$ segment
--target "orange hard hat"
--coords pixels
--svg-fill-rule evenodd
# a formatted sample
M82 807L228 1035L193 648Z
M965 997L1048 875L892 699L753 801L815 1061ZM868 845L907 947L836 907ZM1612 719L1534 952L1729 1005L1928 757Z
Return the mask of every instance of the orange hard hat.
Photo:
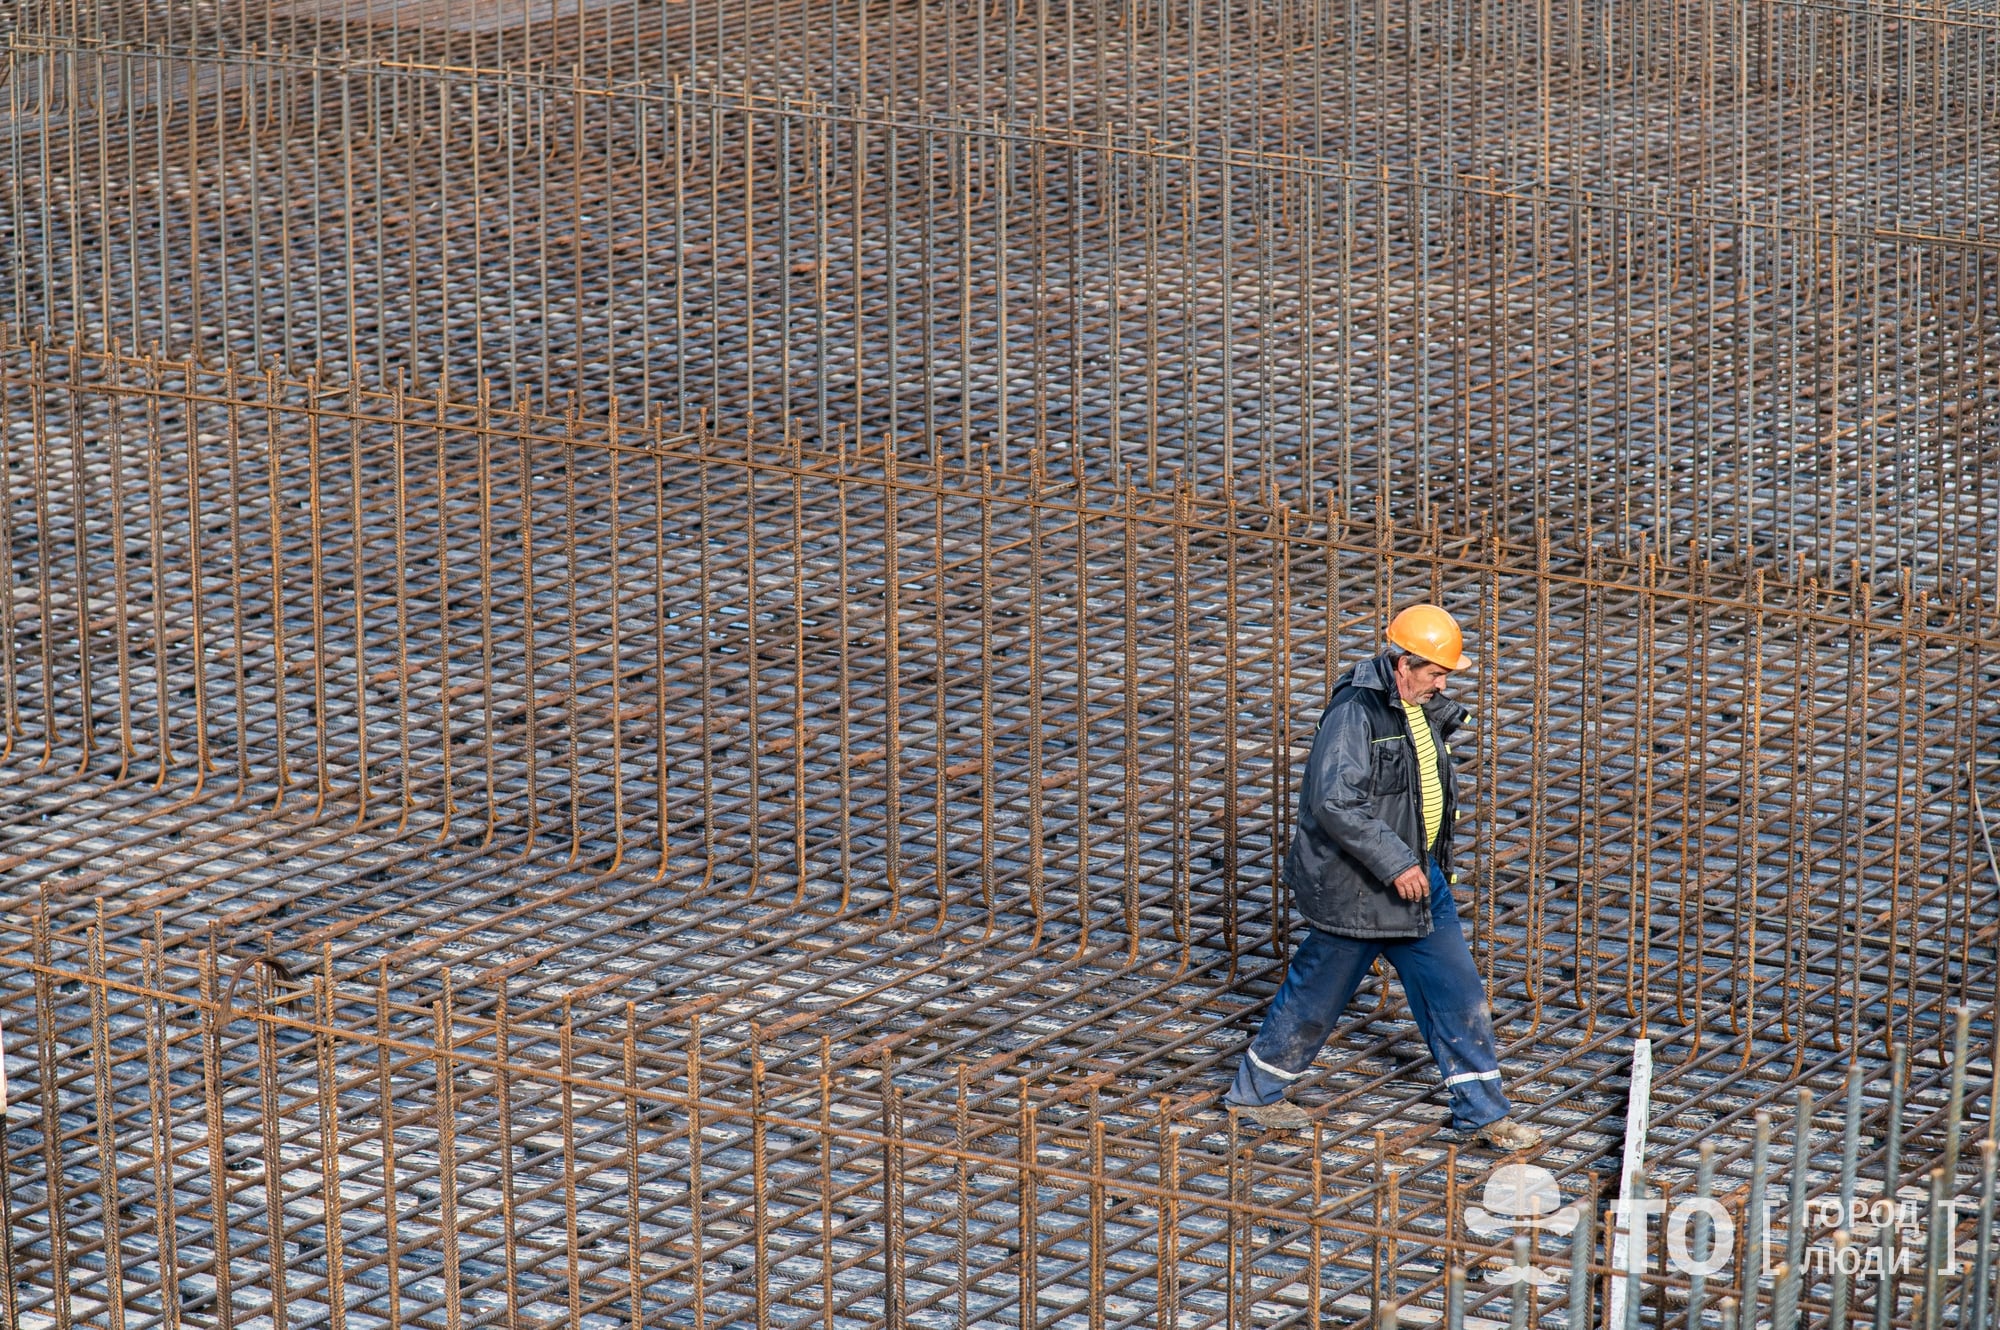
M1463 654L1463 637L1459 625L1447 611L1433 604L1420 604L1403 609L1389 625L1387 636L1390 643L1427 661L1455 671L1471 668L1473 662Z

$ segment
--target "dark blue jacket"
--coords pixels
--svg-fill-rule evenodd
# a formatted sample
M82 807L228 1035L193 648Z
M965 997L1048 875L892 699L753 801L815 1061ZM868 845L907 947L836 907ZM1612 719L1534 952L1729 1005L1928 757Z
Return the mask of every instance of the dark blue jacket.
M1304 775L1297 826L1285 864L1285 879L1308 923L1329 933L1362 938L1419 938L1433 929L1428 891L1417 901L1404 901L1390 883L1405 869L1426 862L1417 756L1397 695L1391 659L1385 654L1358 664L1338 681L1319 723ZM1450 873L1450 843L1458 809L1448 742L1467 714L1463 706L1442 697L1424 708L1439 747L1444 798L1443 827L1434 859Z

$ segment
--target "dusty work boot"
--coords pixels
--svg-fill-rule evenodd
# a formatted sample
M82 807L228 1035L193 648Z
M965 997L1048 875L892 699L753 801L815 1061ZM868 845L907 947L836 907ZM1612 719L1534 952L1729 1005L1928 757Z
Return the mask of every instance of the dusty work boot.
M1230 1105L1232 1111L1248 1117L1259 1126L1272 1131L1292 1131L1303 1130L1310 1126L1311 1118L1304 1109L1288 1101L1281 1099L1267 1105L1247 1106Z
M1543 1145L1543 1133L1537 1128L1505 1117L1478 1128L1474 1135L1476 1142L1505 1153L1511 1153L1536 1149Z

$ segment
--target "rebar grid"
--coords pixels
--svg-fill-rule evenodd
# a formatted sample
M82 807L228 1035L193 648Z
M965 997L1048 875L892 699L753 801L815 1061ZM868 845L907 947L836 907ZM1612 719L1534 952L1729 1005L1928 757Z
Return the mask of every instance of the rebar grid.
M515 1021L504 997L483 1017L467 1015L448 969L431 980L429 1002L394 1002L384 987L314 971L160 947L108 948L98 928L61 956L39 928L33 977L39 1012L65 1012L62 1029L38 1028L34 1059L43 1083L65 1086L68 1112L42 1099L41 1136L96 1137L98 1169L63 1171L65 1223L39 1233L32 1209L10 1256L29 1293L55 1257L55 1294L13 1305L23 1323L632 1324L1322 1324L1399 1308L1419 1322L1445 1298L1490 1315L1516 1295L1440 1285L1443 1264L1496 1262L1493 1248L1456 1234L1474 1170L1458 1154L1376 1132L1372 1149L1329 1149L1336 1132L1315 1126L1308 1149L1256 1141L1169 1098L1150 1112L1105 1112L1097 1099L1006 1077L991 1091L960 1068L954 1094L829 1055L789 1055L759 1037L718 1054L702 1001L655 1013L562 1011L558 1021ZM1871 1204L1849 1179L1878 1150L1857 1147L1863 1080L1848 1079L1840 1183L1813 1188L1820 1203ZM1965 1084L1916 1078L1907 1105L1960 1138ZM1746 1217L1741 1160L1704 1154L1701 1188ZM1750 1180L1781 1179L1792 1159L1770 1148L1772 1113L1758 1112ZM1536 1312L1571 1313L1609 1272L1595 1260ZM1985 1170L1985 1218L1991 1222L1993 1141L1965 1141ZM1790 1123L1788 1146L1815 1128L1809 1092ZM1938 1323L1969 1323L1963 1281ZM1642 1295L1664 1311L1668 1285L1649 1280ZM1922 1314L1942 1304L1929 1265ZM1902 1146L1888 1117L1886 1150Z
M1145 13L1122 15L1124 45L1052 46L1041 30L980 33L979 15L872 5L827 11L701 11L669 40L605 29L636 66L581 64L560 23L486 54L427 46L429 29L325 29L313 43L256 29L114 25L84 45L58 23L14 36L8 92L10 320L61 341L310 368L331 382L491 384L502 408L559 399L750 437L916 437L969 461L1065 446L1105 481L1130 464L1156 489L1177 466L1204 490L1366 514L1386 495L1406 522L1611 543L1624 555L1694 540L1708 557L1831 582L1908 563L1937 585L1996 587L2000 357L1989 137L2000 109L1992 14L1959 8L1920 19L1868 8L1631 6L1619 22L1508 5L1433 16L1427 42L1377 7L1253 6L1147 34ZM1126 109L1102 90L1143 55L1158 84ZM760 74L702 54L708 39L778 61ZM1114 16L1051 11L1035 21L1096 27Z
M1891 1081L1858 1090L1870 1133L1911 1125L1900 1180L1946 1150L1950 1010L1968 1002L1992 1029L1994 912L1970 792L2000 800L1994 769L1975 762L1993 700L1978 606L1940 601L1903 578L1864 598L1606 551L1454 540L1388 522L1327 525L1288 508L1062 480L852 446L839 453L36 345L8 347L1 459L16 611L5 645L17 965L41 955L33 988L15 986L16 1083L54 1086L71 1042L141 1030L56 995L75 972L113 975L103 1002L168 1002L246 1038L279 989L324 973L342 996L314 1019L363 1064L449 986L455 1017L511 1049L581 1048L685 1085L695 1022L726 1145L695 1179L658 1186L715 1188L707 1260L737 1262L735 1284L672 1291L689 1238L623 1224L604 1180L551 1235L548 1186L580 1168L625 1177L608 1158L578 1153L630 1108L571 1105L522 1140L515 1183L529 1203L455 1295L426 1284L448 1251L442 1192L349 1182L355 1205L393 1211L400 1255L359 1269L347 1295L355 1318L406 1322L405 1298L457 1306L447 1317L542 1316L502 1306L614 1297L583 1233L621 1244L624 1277L693 1303L778 1324L823 1318L829 1267L839 1324L885 1324L934 1294L979 1323L1007 1323L1005 1241L921 1242L947 1222L918 1206L795 1255L796 1287L760 1268L756 1234L720 1218L778 1192L766 1165L740 1157L757 1130L796 1131L799 1111L756 1112L748 1062L760 1057L788 1094L824 1103L847 1168L819 1194L877 1195L904 1142L916 1157L992 1140L1018 1164L1024 1103L1067 1164L1028 1230L1048 1234L1048 1306L1150 1318L1163 1297L1185 1325L1438 1303L1445 1265L1493 1253L1437 1249L1491 1160L1447 1149L1433 1079L1386 989L1349 1021L1303 1097L1325 1103L1322 1136L1305 1156L1282 1141L1233 1141L1213 1101L1285 951L1281 888L1292 767L1331 673L1374 648L1384 606L1427 595L1461 609L1484 665L1472 755L1475 921L1518 1097L1564 1130L1550 1163L1574 1190L1616 1153L1633 1036L1660 1043L1662 1136L1728 1140L1797 1084L1833 1099L1850 1064L1879 1069L1892 1039L1925 1050L1908 1084L1930 1120L1887 1103ZM62 1298L86 1298L110 1260L86 1217L55 1222L23 1190L24 1309L55 1317ZM1169 1228L1188 1246L1169 1277L1152 1267L1102 1157L1155 1161L1167 1149L1188 1194ZM294 1296L265 1261L212 1288L192 1236L183 1311ZM319 1062L277 1060L275 1127L311 1138ZM49 1177L50 1142L103 1152L48 1118L15 1134L10 1177ZM139 1085L110 1090L136 1150L161 1130ZM368 1090L379 1105L423 1102L422 1069ZM1328 1223L1270 1233L1253 1207L1299 1208ZM892 1123L871 1079L887 1066L897 1091ZM929 1292L886 1292L927 1259ZM263 1073L224 1057L210 1083ZM1675 1182L1691 1142L1654 1161ZM1831 1170L1812 1179L1813 1198L1838 1189Z
M1386 983L1352 1014L1300 1095L1320 1113L1311 1141L1245 1136L1213 1104L1287 952L1282 849L1298 757L1335 671L1376 646L1389 607L1438 598L1474 628L1473 921L1515 1095L1560 1137L1545 1159L1571 1198L1612 1187L1632 1039L1656 1041L1654 1191L1712 1187L1734 1214L1818 1130L1798 1203L1982 1189L1969 1113L1994 1090L1993 709L2000 391L1991 147L2000 95L1992 7L1801 4L1099 6L314 4L38 5L7 21L0 515L7 568L5 819L8 1309L13 1324L1311 1325L1426 1320L1595 1324L1614 1280L1599 1240L1578 1244L1596 1306L1515 1298L1462 1220L1496 1161L1444 1144L1434 1078ZM1974 1223L1893 1283L1649 1275L1630 1298L1645 1325L1714 1324L1724 1296L1911 1327L1981 1324L1991 1279Z
M202 56L323 57L355 67L539 75L661 91L677 83L965 123L1151 138L1196 152L1245 150L1593 191L1643 181L1689 190L1705 201L1841 214L1875 205L1905 221L1918 209L1934 227L1974 229L1984 215L1985 131L1994 112L1988 45L1998 16L1991 0L1916 5L1782 1L1754 9L1697 0L1652 0L1618 9L1452 1L1432 10L1382 3L898 5L884 0L768 0L694 8L643 0L517 1L495 5L292 0L273 6L202 6L170 2L32 5L22 43Z

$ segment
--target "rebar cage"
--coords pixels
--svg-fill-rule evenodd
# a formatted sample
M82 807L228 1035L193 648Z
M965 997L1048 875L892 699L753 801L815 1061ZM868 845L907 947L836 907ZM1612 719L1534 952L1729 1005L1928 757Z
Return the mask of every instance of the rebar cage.
M6 1297L17 1325L913 1325L1730 1324L1729 1316L1973 1327L1990 1315L1995 987L2000 363L1990 169L2000 23L1984 6L1250 6L669 5L30 6L9 29L0 458L5 746ZM1518 1251L1466 1217L1508 1184L1500 1159L1448 1141L1436 1078L1388 983L1364 995L1298 1095L1318 1119L1306 1137L1262 1135L1216 1102L1296 932L1278 868L1318 707L1399 603L1448 605L1470 629L1467 903L1516 1101L1556 1137L1543 1165L1564 1199L1716 1196L1740 1246L1718 1277L1617 1256L1608 1213ZM1619 1173L1638 1038L1655 1057L1643 1174ZM1878 1262L1850 1279L1829 1246L1834 1227Z

